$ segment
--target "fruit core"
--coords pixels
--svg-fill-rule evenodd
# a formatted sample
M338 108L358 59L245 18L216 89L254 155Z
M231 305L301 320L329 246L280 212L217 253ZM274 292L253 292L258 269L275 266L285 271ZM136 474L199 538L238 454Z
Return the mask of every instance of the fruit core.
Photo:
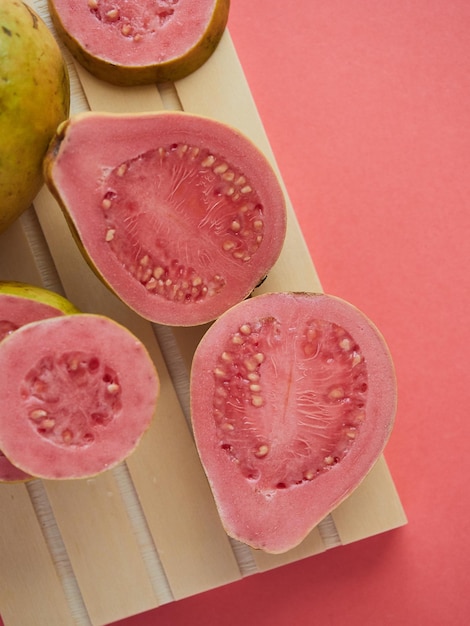
M320 319L312 319L293 328L287 328L275 317L242 324L226 343L219 355L214 370L213 418L218 435L218 444L237 466L246 479L257 483L257 489L268 498L272 497L276 490L294 487L332 469L346 455L353 445L364 421L368 382L367 365L359 347L347 331L337 324ZM295 360L287 354L295 349Z
M21 395L26 418L39 435L60 446L81 446L93 444L99 429L104 428L114 420L121 407L121 389L116 372L93 355L78 351L64 353L58 356L53 354L44 357L26 374L21 387Z
M104 172L101 183L101 209L105 222L104 239L117 260L149 293L173 302L188 303L201 301L221 293L227 282L223 272L241 272L257 253L264 236L264 209L257 194L244 173L232 167L224 158L195 146L176 143L147 151ZM218 269L216 274L212 269L215 265ZM148 171L155 173L150 179Z

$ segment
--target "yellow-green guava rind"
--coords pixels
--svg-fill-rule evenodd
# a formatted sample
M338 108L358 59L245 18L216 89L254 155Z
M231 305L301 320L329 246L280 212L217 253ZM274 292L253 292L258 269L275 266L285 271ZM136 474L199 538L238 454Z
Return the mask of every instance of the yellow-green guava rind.
M70 89L68 71L59 45L43 20L28 6L19 0L2 0L0 4L0 217L0 232L5 231L10 225L32 202L43 185L42 160L52 137L59 123L68 117L70 105Z

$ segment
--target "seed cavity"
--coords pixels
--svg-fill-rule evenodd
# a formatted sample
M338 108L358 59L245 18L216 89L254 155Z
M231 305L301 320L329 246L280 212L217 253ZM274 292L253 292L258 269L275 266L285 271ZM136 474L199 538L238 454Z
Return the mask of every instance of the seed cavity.
M365 407L368 388L367 364L356 342L344 329L333 323L315 319L308 320L303 326L301 321L291 329L285 329L277 319L269 317L261 320L248 320L240 324L222 346L214 368L213 419L220 438L221 447L238 468L244 478L256 484L256 490L270 500L281 490L293 489L315 480L342 462L360 436L362 425L367 418ZM296 361L296 368L286 376L279 375L284 370L291 349Z
M38 434L58 446L72 446L79 447L89 445L95 440L92 428L104 427L111 422L122 408L121 391L118 374L95 356L81 351L73 351L58 355L52 354L41 359L26 375L22 382L20 391L25 411L25 418ZM102 416L97 420L96 415Z
M100 204L105 223L104 238L111 252L126 271L145 288L146 294L183 304L193 303L217 296L227 285L223 274L211 273L211 267L221 254L231 263L244 266L252 262L264 239L264 209L246 176L237 171L224 159L201 148L184 143L157 147L120 164L104 174ZM149 180L146 192L142 194L142 179L148 180L148 171L154 172L154 181ZM201 247L194 251L194 231L198 232Z

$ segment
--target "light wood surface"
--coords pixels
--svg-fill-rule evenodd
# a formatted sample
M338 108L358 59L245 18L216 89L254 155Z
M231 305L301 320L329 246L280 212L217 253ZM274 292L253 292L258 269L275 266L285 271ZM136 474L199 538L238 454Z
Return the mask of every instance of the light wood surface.
M0 485L0 612L6 626L28 626L33 624L98 626L297 560L307 558L328 549L401 526L407 521L385 461L382 457L363 484L298 547L285 555L266 555L229 539L222 528L192 439L188 410L188 375L193 351L204 329L164 329L140 319L107 290L88 267L74 243L64 219L50 193L44 187L31 208L0 239L0 280L14 279L41 285L63 294L84 311L103 313L126 325L145 342L160 372L162 388L157 417L135 453L122 465L92 480L58 482L33 480L30 484ZM254 140L278 169L230 37L227 32L213 57L193 75L173 85L139 88L119 88L102 83L74 64L66 50L72 88L72 113L90 109L117 112L181 109L206 115L236 126ZM259 291L286 290L321 291L321 286L289 200L288 235L280 259ZM51 27L46 0L27 0Z

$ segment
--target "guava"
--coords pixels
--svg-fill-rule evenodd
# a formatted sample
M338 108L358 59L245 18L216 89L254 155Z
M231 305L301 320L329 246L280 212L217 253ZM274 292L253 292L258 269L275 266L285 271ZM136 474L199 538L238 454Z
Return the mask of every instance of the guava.
M79 246L90 265L115 294L141 316L151 321L174 326L193 326L211 321L232 305L248 296L270 270L281 252L286 232L286 203L278 178L265 156L251 141L236 129L211 119L187 113L167 112L140 114L81 113L72 117L60 127L45 159L45 180L62 208Z
M23 325L33 321L69 314L78 313L78 309L67 299L54 292L34 285L11 281L2 281L0 285L0 341ZM12 464L0 449L0 482L16 482L28 480L32 477Z
M42 168L42 161L49 143L57 127L69 114L70 92L68 72L59 46L44 22L29 6L19 0L2 0L0 7L0 225L0 232L4 231L32 202L44 183Z
M190 74L203 65L214 52L224 32L228 18L230 4L229 0L143 0L136 2L125 0L49 0L50 13L58 34L80 64L101 80L120 85L133 85L155 83L178 80Z
M89 477L110 469L126 458L136 447L150 424L155 412L159 390L159 378L153 362L144 345L126 328L107 317L95 314L80 313L32 322L19 328L0 342L0 378L2 389L0 400L0 448L13 465L33 476L48 479L71 479Z
M195 352L191 374L191 416L196 444L223 524L229 535L257 549L272 553L282 553L298 545L316 525L355 489L369 472L382 452L391 432L396 412L396 379L391 355L382 335L367 317L350 303L330 295L302 293L269 293L253 297L231 308L207 330Z

